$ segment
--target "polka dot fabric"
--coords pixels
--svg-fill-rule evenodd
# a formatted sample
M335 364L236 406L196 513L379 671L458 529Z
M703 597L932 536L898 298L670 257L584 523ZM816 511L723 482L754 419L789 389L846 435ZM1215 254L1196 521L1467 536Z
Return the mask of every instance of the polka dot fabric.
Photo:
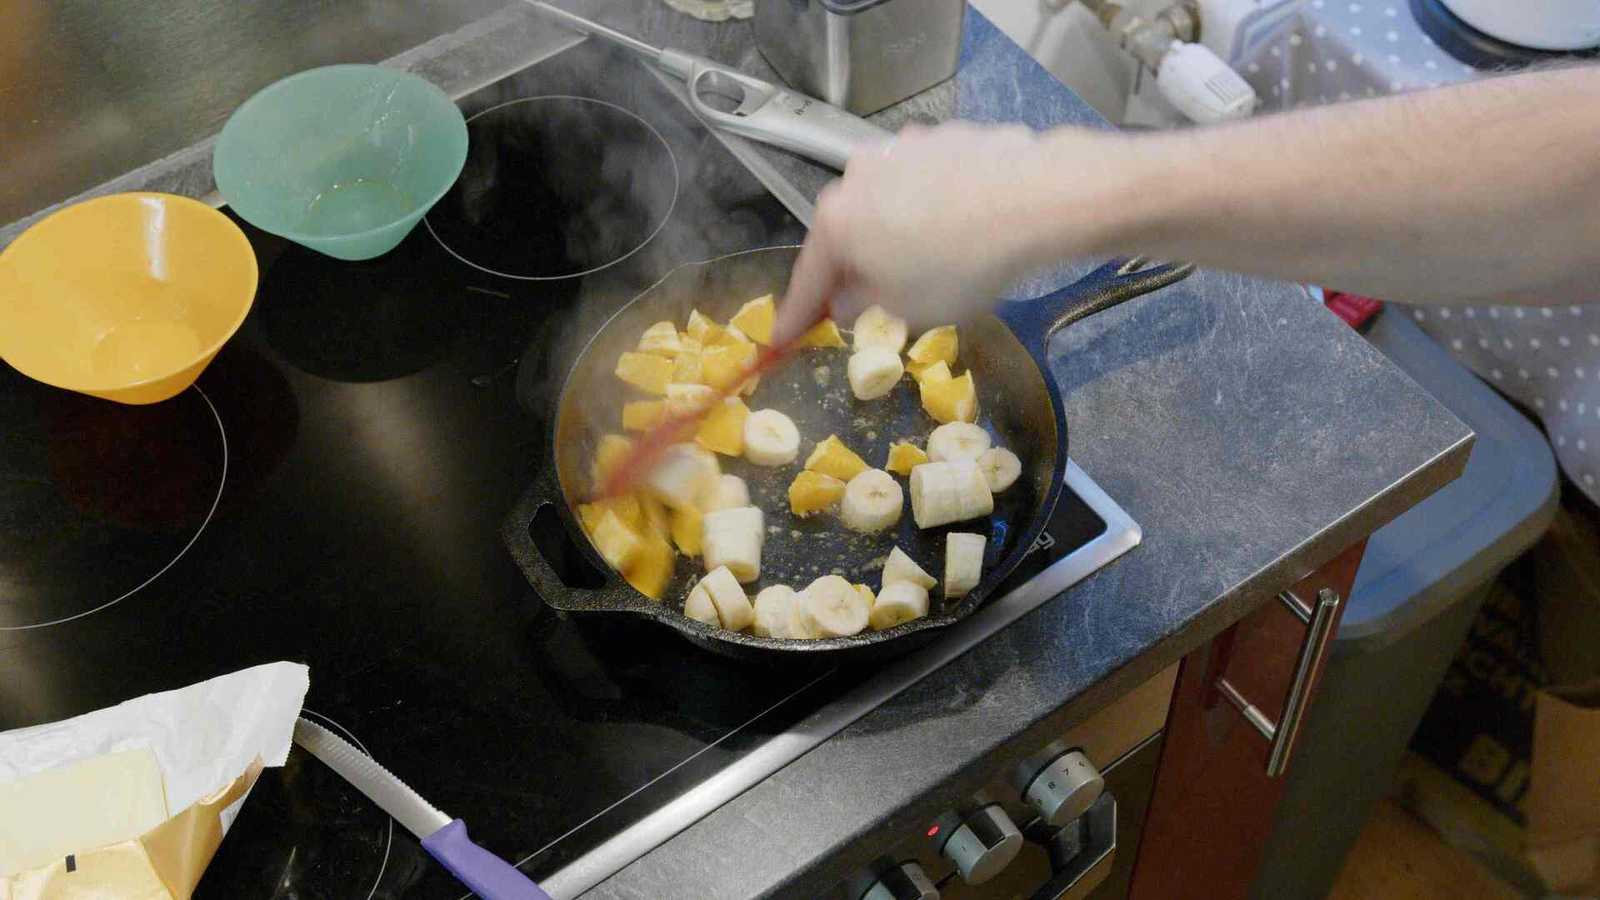
M1407 314L1471 370L1541 418L1563 470L1588 497L1600 505L1600 293L1594 305L1565 307L1475 306L1394 307L1390 314ZM1378 96L1473 79L1481 74L1440 50L1413 19L1407 0L1307 0L1280 36L1241 64L1241 72L1262 99L1265 112Z

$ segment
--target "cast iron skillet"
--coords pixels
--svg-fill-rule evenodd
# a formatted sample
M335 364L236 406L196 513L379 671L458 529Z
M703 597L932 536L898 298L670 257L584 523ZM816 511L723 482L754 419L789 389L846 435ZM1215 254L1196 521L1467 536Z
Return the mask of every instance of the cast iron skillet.
M620 431L620 404L638 398L613 375L618 355L634 348L645 327L665 319L682 326L692 308L725 322L745 301L768 293L781 297L799 247L779 247L744 252L678 267L615 314L580 353L563 386L552 427L552 459L522 495L504 525L504 539L522 570L547 605L575 613L626 613L655 619L709 650L740 658L790 657L795 653L844 659L885 658L915 649L978 608L1021 561L1048 521L1062 488L1067 450L1067 425L1060 393L1048 372L1047 349L1051 334L1080 318L1177 282L1189 274L1191 266L1110 262L1067 287L1034 301L1001 304L998 313L961 327L959 372L971 368L978 386L981 424L1023 460L1023 474L1009 490L997 496L992 517L924 531L913 526L908 496L899 529L876 536L852 535L829 514L800 520L788 513L786 490L814 443L835 432L873 466L883 466L890 442L907 437L921 445L936 423L921 410L917 389L909 378L887 398L861 403L851 396L844 373L848 350L812 350L766 378L747 402L751 409L778 408L794 418L802 436L801 456L792 465L767 469L719 456L724 471L746 477L754 503L765 511L768 528L760 582L746 586L751 594L772 583L800 588L829 572L877 587L882 558L897 544L935 577L942 577L945 535L953 530L988 534L984 578L973 592L948 605L935 595L929 616L886 631L811 641L778 640L712 628L681 614L683 596L702 573L698 561L682 558L663 602L639 594L599 558L577 523L576 506L591 494L591 454L601 434ZM534 519L544 508L553 508L597 587L565 583L531 537Z

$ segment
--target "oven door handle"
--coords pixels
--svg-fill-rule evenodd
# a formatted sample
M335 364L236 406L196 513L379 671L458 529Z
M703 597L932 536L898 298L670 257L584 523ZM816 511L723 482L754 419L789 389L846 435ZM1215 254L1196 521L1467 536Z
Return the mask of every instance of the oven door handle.
M1081 817L1059 830L1046 844L1054 874L1049 882L1035 891L1031 900L1081 900L1101 885L1112 871L1117 847L1117 807L1115 796L1107 790Z

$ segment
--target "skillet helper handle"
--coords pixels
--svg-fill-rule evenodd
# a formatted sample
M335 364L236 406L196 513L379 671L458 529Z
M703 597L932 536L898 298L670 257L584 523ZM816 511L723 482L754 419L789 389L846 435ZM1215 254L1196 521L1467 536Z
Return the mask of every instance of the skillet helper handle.
M1049 342L1056 332L1081 319L1181 281L1195 270L1192 263L1164 263L1148 267L1143 257L1129 260L1112 260L1053 293L1029 301L1001 303L996 314L1007 323L1033 356L1047 368Z
M582 565L600 575L605 581L597 588L567 584L533 538L532 527L540 512L547 507L561 508L565 503L551 473L542 473L523 493L507 517L502 529L502 537L517 564L544 602L558 609L570 609L575 606L586 607L600 597L622 598L631 590L616 571L602 562L596 563L585 555L587 539L566 528L563 515L562 539L568 542Z
M842 109L707 60L669 50L663 52L661 64L671 72L682 67L690 105L704 121L727 132L781 148L841 171L857 148L893 141L893 133ZM738 106L731 111L718 110L706 103L702 92L738 100Z
M422 840L423 848L482 900L552 900L549 895L517 868L477 845L469 838L464 821L457 819Z

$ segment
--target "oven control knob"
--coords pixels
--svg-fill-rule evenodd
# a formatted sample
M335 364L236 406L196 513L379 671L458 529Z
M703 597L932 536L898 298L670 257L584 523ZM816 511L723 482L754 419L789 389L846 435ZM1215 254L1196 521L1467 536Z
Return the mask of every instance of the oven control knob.
M887 872L862 896L861 900L939 900L940 893L922 867L914 861L908 861Z
M1102 794L1105 785L1102 776L1086 756L1080 750L1071 750L1055 758L1027 783L1023 796L1049 827L1061 827L1076 819L1088 810Z
M941 849L941 853L954 864L968 884L977 885L989 881L1013 861L1022 847L1023 838L1017 827L999 805L990 805L974 813L953 830Z

